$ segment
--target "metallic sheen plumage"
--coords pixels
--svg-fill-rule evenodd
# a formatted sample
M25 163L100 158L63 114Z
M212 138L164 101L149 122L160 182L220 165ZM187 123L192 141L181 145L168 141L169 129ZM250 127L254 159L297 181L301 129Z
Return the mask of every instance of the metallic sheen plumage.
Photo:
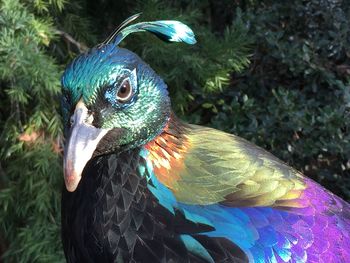
M154 71L134 53L116 46L128 35L135 32L148 31L167 41L194 44L195 40L192 30L182 23L175 21L163 21L145 22L128 25L139 16L135 15L127 20L103 43L76 58L67 68L62 78L63 94L62 104L67 143L65 153L65 163L82 161L87 156L92 156L81 173L81 180L76 182L76 188L66 186L70 192L64 189L62 197L62 238L67 262L340 262L350 262L350 205L264 150L238 137L214 129L182 123L172 112L166 85ZM126 80L131 87L130 99L123 101L118 100L118 93ZM66 169L68 177L76 172L73 164ZM91 152L79 154L78 150L84 148ZM79 121L79 125L71 123L70 119ZM75 160L68 160L72 152ZM78 110L84 108L84 115ZM93 140L93 147L88 147Z

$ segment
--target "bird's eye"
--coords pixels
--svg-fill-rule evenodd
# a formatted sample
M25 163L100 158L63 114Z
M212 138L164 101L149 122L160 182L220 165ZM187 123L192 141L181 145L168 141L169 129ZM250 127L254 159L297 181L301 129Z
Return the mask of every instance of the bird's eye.
M133 94L133 90L130 83L129 78L126 78L121 84L118 91L116 96L119 103L124 103L130 100Z

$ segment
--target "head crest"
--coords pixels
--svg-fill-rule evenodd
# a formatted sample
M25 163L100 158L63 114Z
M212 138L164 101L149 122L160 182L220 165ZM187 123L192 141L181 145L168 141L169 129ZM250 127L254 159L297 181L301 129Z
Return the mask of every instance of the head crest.
M129 24L136 19L142 14L140 13L132 16L125 20L102 44L107 44L112 43L117 45L127 36L132 33L139 32L147 31L155 35L159 38L167 42L184 42L188 44L195 44L196 40L193 31L186 25L178 21L170 20L164 20L148 22L142 22L127 26Z

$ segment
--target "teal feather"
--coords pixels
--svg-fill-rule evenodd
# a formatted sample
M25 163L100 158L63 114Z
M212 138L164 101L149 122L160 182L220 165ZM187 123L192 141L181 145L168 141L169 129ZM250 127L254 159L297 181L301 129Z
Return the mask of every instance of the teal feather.
M126 37L131 33L147 31L155 35L159 38L167 42L184 42L188 44L195 44L196 42L195 36L192 30L186 25L178 21L170 20L166 20L147 22L143 22L124 27L129 23L137 18L140 14L137 14L124 21L120 27L104 42L107 43L113 42L113 44L117 45Z
M181 235L180 238L184 243L187 249L197 256L199 256L204 259L209 263L214 263L214 261L213 259L205 248L195 239L192 236L188 235Z

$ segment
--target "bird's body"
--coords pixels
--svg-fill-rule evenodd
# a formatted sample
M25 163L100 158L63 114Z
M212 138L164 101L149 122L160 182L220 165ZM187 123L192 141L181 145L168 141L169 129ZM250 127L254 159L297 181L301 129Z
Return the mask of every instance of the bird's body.
M171 110L164 82L140 59L129 51L118 48L115 44L106 43L95 48L75 60L67 69L62 82L66 96L63 102L65 122L68 123L71 115L71 124L65 124L69 132L65 156L65 177L67 189L63 191L62 204L62 235L67 262L350 262L350 205L285 164L264 150L238 137L214 129L186 124L177 119ZM172 41L194 42L189 30L171 20L132 25L114 36L118 44L129 32L145 30ZM187 31L177 34L179 29Z

